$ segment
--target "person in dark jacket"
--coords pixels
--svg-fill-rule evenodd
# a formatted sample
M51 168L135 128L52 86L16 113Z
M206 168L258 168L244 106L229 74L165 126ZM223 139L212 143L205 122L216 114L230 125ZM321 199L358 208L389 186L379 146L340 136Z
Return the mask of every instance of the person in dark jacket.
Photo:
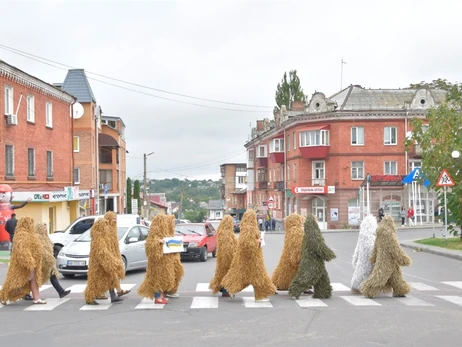
M16 215L14 212L11 216L11 218L7 221L5 225L5 229L8 233L10 236L10 254L12 249L13 244L13 240L16 227L17 223Z

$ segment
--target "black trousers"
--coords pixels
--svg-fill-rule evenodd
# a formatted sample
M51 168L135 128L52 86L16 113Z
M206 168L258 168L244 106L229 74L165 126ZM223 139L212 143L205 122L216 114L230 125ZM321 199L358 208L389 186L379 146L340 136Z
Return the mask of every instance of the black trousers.
M60 294L64 292L64 289L60 284L56 276L57 275L51 274L50 279L50 281L55 290Z

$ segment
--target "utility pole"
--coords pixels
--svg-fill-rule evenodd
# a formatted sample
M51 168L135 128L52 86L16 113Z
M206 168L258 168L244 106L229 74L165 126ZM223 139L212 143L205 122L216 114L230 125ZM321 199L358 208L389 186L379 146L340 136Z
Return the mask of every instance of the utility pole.
M180 190L180 201L178 213L178 218L179 220L183 218L181 216L182 212L182 208L183 194L183 183L180 182L181 185Z
M147 181L146 176L147 168L146 170L147 164L147 157L155 153L153 152L152 152L148 154L144 153L144 169L143 188L143 210L144 208L143 214L145 218L148 218L148 209L149 211L147 204L148 204L147 199Z

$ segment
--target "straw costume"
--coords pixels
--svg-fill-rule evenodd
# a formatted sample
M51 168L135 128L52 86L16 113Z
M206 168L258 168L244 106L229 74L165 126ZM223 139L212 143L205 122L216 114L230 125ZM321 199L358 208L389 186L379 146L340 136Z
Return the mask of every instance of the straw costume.
M103 218L96 221L93 225L90 231L91 237L87 286L84 293L85 299L87 304L95 305L99 304L94 300L103 293L113 288L115 283L123 276L120 257L115 254L111 247L111 238L108 223L106 219Z
M275 293L276 288L268 275L265 267L261 245L261 236L258 227L256 214L254 210L248 209L242 218L240 235L238 241L238 246L230 268L228 272L222 280L222 285L229 293L232 296L241 291L248 286L252 285L254 289L255 301L268 301L267 298Z
M285 236L283 250L278 264L272 275L272 281L278 290L287 290L297 271L300 263L302 244L304 235L303 222L303 216L292 212L285 220Z
M3 287L0 291L0 302L5 305L9 301L14 302L22 298L31 291L30 282L34 276L39 288L42 284L43 277L42 274L42 245L37 234L35 232L33 219L30 217L21 217L18 221L15 233L13 248L10 260L10 263Z
M309 287L314 286L314 291L313 298L330 298L332 294L332 288L328 274L325 266L325 262L335 259L335 254L325 243L325 242L315 218L313 215L309 215L306 219L304 226L304 233L300 266L299 267L296 274L289 287L289 295L297 299Z
M222 281L230 268L236 251L238 242L234 232L234 227L233 218L230 216L225 216L219 224L217 232L217 258L214 278L210 281L209 287L213 294L223 290Z
M163 244L160 242L166 237L170 237L170 218L164 215L157 215L152 221L147 239L145 245L146 254L148 259L148 263L144 280L138 290L138 294L143 297L153 299L156 292L169 292L175 288L175 254L163 254Z
M173 253L168 255L174 258L174 270L175 280L173 289L169 291L169 292L168 296L172 297L173 296L178 296L177 293L180 283L184 275L184 270L183 266L181 262L181 254L179 253ZM169 228L168 236L173 237L175 236L175 215L171 215L166 218L168 218Z
M354 269L354 273L351 282L351 290L354 292L359 292L361 284L367 279L372 272L374 266L369 259L373 249L376 237L377 221L373 215L367 215L361 223L357 244L354 253L352 263Z
M411 263L411 259L401 248L396 235L396 230L394 221L391 216L385 216L382 220L377 229L377 234L373 250L370 259L371 263L375 264L372 273L367 280L362 283L360 290L367 297L372 298L382 292L393 292L393 297L403 297L410 292L410 285L403 279L400 266L409 266Z

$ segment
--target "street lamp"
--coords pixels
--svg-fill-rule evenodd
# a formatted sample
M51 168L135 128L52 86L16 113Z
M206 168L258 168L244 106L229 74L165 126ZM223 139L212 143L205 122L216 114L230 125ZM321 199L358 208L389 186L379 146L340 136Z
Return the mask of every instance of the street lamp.
M456 150L454 150L451 154L452 158L457 159L460 157L460 152Z
M148 154L144 153L144 174L143 191L144 189L143 196L143 201L144 213L144 217L147 218L148 216L147 210L148 212L147 204L147 193L146 184L147 186L146 177L146 165L147 157L155 153L153 152L152 152Z

